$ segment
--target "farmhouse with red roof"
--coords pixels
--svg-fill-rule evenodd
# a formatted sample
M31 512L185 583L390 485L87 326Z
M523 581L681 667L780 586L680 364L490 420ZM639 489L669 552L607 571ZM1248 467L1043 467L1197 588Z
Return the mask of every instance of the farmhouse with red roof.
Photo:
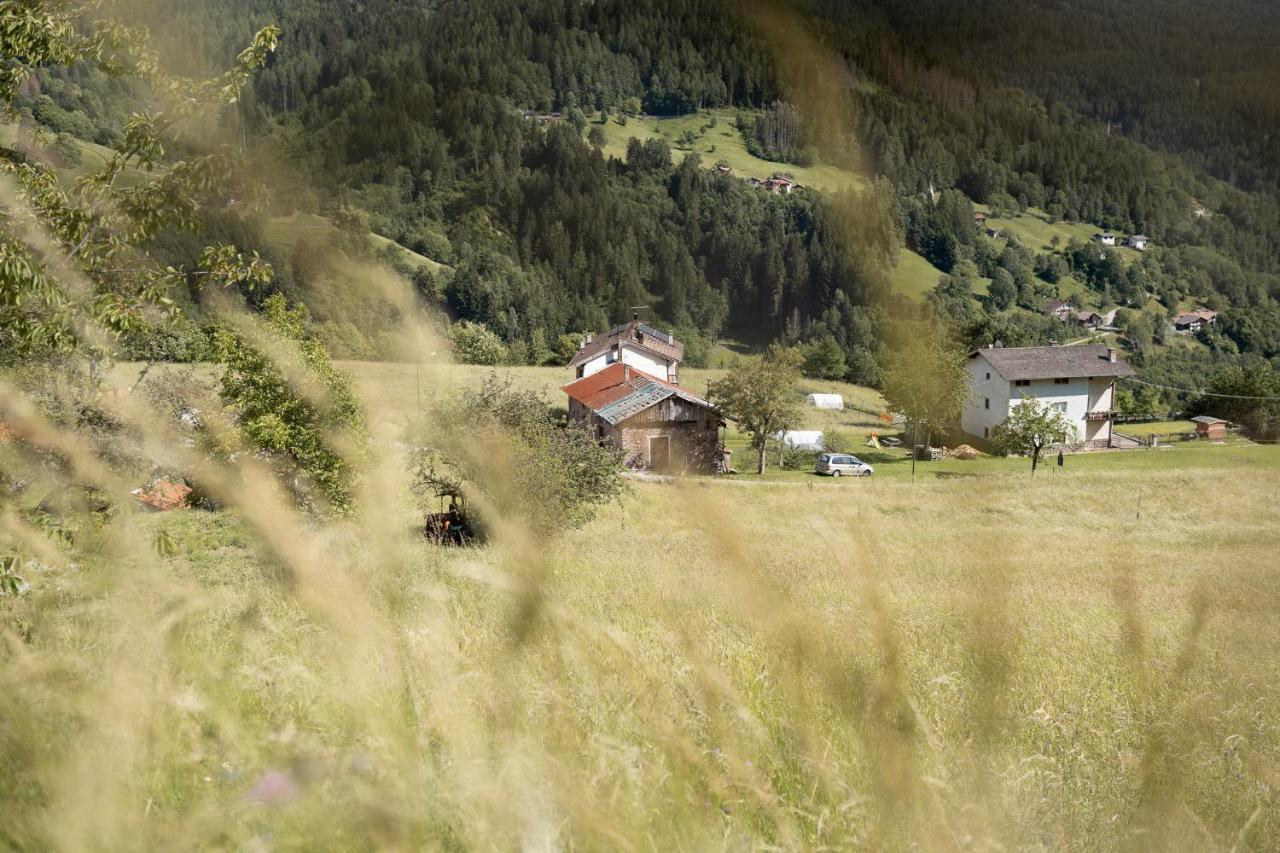
M719 429L724 422L718 411L707 401L618 360L601 370L562 387L569 398L569 411L572 419L622 451L624 464L629 468L674 473L709 473L714 472L720 445Z

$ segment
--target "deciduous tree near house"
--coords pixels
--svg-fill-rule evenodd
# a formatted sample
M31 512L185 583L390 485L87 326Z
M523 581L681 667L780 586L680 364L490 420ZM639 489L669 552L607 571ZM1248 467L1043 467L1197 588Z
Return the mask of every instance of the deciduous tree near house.
M453 325L450 330L450 337L456 359L463 364L486 365L491 366L500 364L508 358L507 348L499 337L484 325L464 320Z
M774 344L762 357L734 370L723 378L709 383L708 399L751 437L751 446L758 452L758 474L764 474L767 444L770 438L794 425L800 414L799 398L795 386L801 375L802 356L794 350Z
M926 445L930 444L933 432L943 430L958 420L969 392L969 379L964 351L922 335L910 346L899 353L892 366L885 372L884 395L890 410L900 414L915 428L924 428Z
M1025 397L1012 408L1008 417L996 427L993 436L993 443L1001 453L1031 456L1033 476L1044 448L1056 444L1065 443L1074 436L1075 430L1072 424L1059 412L1042 404L1034 398Z

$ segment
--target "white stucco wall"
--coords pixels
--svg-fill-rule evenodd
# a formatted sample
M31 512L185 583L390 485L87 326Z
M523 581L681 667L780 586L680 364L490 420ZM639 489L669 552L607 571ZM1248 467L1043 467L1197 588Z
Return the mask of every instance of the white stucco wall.
M980 354L969 360L970 385L971 393L961 415L961 429L968 434L981 438L989 438L991 430L1007 416L1010 403L1010 383L1002 378L985 358ZM989 399L990 403L989 409L984 402Z
M622 362L650 375L671 382L670 368L671 362L659 358L649 353L624 344L622 355ZM616 362L616 352L613 348L584 363L582 376L586 377L605 369Z

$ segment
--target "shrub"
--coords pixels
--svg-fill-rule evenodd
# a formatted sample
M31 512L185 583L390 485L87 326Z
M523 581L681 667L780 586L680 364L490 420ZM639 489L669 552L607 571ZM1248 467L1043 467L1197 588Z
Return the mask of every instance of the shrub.
M809 342L800 347L800 352L803 359L802 368L803 375L812 378L828 380L843 380L848 373L848 369L844 354L838 343L831 336L826 336Z
M563 334L557 338L554 350L553 357L555 363L561 365L567 365L577 353L580 347L581 337L573 335Z
M421 481L427 470L438 480L448 478L464 493L471 489L482 491L497 518L518 518L528 522L535 532L547 533L589 521L599 506L620 496L623 486L619 454L613 446L601 444L590 432L556 417L544 397L537 392L513 390L510 380L493 373L476 389L466 391L441 416L441 428L424 435L415 445L425 444L429 435L441 439L438 449L426 452L442 457L448 462L417 466L415 492L431 492L431 484ZM442 479L442 469L450 472Z
M456 359L462 364L487 365L491 366L503 363L508 357L507 349L497 335L483 325L469 321L462 321L453 325L450 331L450 337Z
M824 433L824 444L826 451L836 453L850 453L854 451L857 443L855 437L844 431L833 429L826 429Z

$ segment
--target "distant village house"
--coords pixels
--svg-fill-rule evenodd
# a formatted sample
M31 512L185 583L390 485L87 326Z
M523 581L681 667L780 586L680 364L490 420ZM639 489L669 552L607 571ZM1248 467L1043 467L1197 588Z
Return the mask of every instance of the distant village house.
M788 194L799 187L795 182L785 175L778 173L760 184L767 190L776 194Z
M1088 310L1076 312L1074 316L1075 322L1087 329L1092 330L1097 329L1103 325L1103 317L1096 312Z
M1134 375L1134 369L1118 356L1115 349L1104 345L1079 345L1011 348L988 347L974 351L969 355L970 396L962 412L961 427L964 432L982 439L990 439L997 427L1023 398L1030 398L1061 413L1075 428L1075 443L1084 449L1113 447L1113 404L1115 379Z
M1149 239L1146 235L1136 234L1128 237L1126 242L1129 247L1139 251L1144 251L1148 248Z
M1103 232L1095 234L1093 239L1103 245L1108 246L1116 246L1116 236L1110 232Z
M1179 314L1173 321L1175 331L1183 333L1195 333L1205 327L1216 323L1218 312L1202 307L1200 307L1192 311Z
M1077 310L1075 306L1069 301L1054 299L1046 302L1042 308L1042 312L1045 316L1052 317L1060 321L1065 322L1073 317Z
M627 468L669 473L714 473L720 446L719 429L725 422L712 404L669 383L624 363L617 362L563 387L569 398L569 411L572 419L623 452L623 463Z

